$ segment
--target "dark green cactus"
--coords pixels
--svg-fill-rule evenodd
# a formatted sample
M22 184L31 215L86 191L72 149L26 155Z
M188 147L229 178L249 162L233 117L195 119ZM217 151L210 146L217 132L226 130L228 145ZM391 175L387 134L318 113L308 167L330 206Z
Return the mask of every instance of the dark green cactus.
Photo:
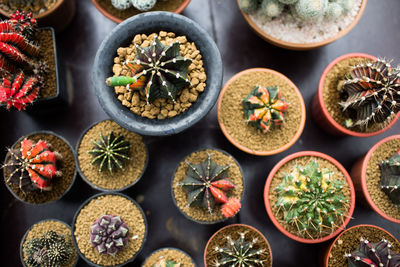
M399 150L386 161L382 161L379 165L381 172L380 186L382 191L384 191L395 205L400 205L400 150Z
M282 183L274 189L278 195L278 199L275 204L279 211L283 212L285 222L296 227L300 233L314 231L320 233L324 232L328 229L333 230L337 219L343 222L345 215L345 208L348 204L348 201L342 192L343 184L341 181L334 179L334 172L327 168L321 169L316 161L311 161L307 166L296 166L292 169L291 173L285 174Z
M110 173L112 173L116 167L122 169L124 164L124 160L129 160L129 153L130 143L124 139L124 137L120 135L116 137L112 131L111 131L106 138L100 133L100 141L93 140L94 148L87 152L95 157L90 164L99 164L99 171L103 171L106 165Z
M65 240L64 236L58 234L51 230L43 234L42 238L34 238L27 241L23 249L26 258L25 262L28 267L59 267L64 266L68 262L69 262L73 254L73 250L72 245Z
M260 247L258 238L254 238L250 240L246 238L245 233L239 233L240 237L236 240L234 240L229 236L226 237L227 243L225 247L215 247L215 251L218 256L218 258L213 266L220 267L227 267L236 266L240 267L263 266L264 260L263 255L267 254L267 250L264 248L256 248Z
M389 244L387 240L383 239L382 241L375 243L370 243L367 239L361 238L360 244L354 252L343 255L348 259L348 266L351 267L399 267L400 265L400 254L394 252L390 249L392 244Z
M392 68L389 63L382 59L378 59L372 62L369 61L355 66L348 75L341 89L341 96L342 102L339 103L342 107L345 114L348 118L345 125L349 127L360 126L362 129L369 125L388 122L394 115L400 111L400 70L396 68Z
M180 53L180 46L178 41L169 45L163 45L155 34L153 43L149 47L145 48L135 45L137 54L133 62L126 63L133 73L133 77L124 76L112 77L107 78L106 83L109 86L124 86L128 85L132 90L140 90L145 94L148 103L158 98L171 98L174 102L177 93L184 88L191 85L187 75L188 68L193 60L182 57Z

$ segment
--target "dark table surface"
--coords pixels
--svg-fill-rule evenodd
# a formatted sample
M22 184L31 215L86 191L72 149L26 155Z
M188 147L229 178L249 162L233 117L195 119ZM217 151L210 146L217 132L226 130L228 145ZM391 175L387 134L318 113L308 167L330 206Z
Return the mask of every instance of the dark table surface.
M368 138L340 138L328 135L317 126L311 117L310 104L317 87L321 73L330 61L343 54L353 52L363 52L392 59L398 64L400 37L400 0L369 0L364 14L357 26L347 35L334 43L319 49L303 52L288 51L273 46L263 41L253 33L240 14L235 0L193 0L183 14L196 21L212 35L221 52L224 64L224 83L237 72L251 67L267 67L283 73L297 85L303 94L307 108L307 119L304 131L297 143L288 150L275 156L263 157L252 156L238 150L225 139L217 123L216 107L200 122L185 132L169 137L146 137L150 155L150 161L147 170L139 183L125 193L134 198L145 196L141 205L146 213L149 224L148 239L141 253L131 266L139 266L147 255L159 247L171 246L180 248L192 255L199 266L203 266L203 251L209 237L222 226L238 222L251 225L261 230L271 244L275 266L317 266L318 245L307 245L296 242L281 234L271 223L264 208L263 195L264 183L269 172L278 161L291 153L303 150L314 150L323 152L334 157L349 170L356 159L366 153L372 145L384 137L400 133L400 123L396 124L392 129L379 136ZM69 27L57 36L57 45L66 65L72 94L68 111L44 116L32 116L26 113L0 111L1 136L0 141L0 156L4 159L5 147L12 145L20 136L36 130L51 130L65 137L74 146L83 130L92 123L107 118L97 101L90 80L90 73L96 51L103 39L116 25L98 12L89 0L77 0L77 13ZM170 184L174 169L182 158L189 153L203 147L215 147L225 150L234 156L243 167L246 184L243 206L239 216L222 224L207 226L197 224L184 218L174 205L170 195ZM19 243L24 233L33 223L46 218L56 218L71 224L75 211L83 201L97 192L92 189L78 177L72 189L61 201L38 207L24 204L13 198L4 185L0 184L1 212L1 261L0 266L20 266L19 253ZM395 237L400 238L400 227L380 217L370 209L364 208L357 203L354 214L349 226L360 224L374 224L389 230ZM87 266L81 259L77 266Z

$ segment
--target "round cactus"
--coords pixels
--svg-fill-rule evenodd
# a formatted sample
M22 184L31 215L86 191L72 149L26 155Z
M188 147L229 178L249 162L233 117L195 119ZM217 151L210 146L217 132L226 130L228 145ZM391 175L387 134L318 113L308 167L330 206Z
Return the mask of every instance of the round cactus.
M111 0L111 2L113 6L114 7L119 10L125 10L132 6L131 0Z
M336 2L342 7L344 14L348 13L354 5L354 0L337 0Z
M299 0L295 5L294 7L296 14L300 19L308 21L313 20L317 20L322 17L323 17L327 8L328 2L328 0Z
M329 3L327 8L326 15L327 16L334 19L339 18L343 13L343 8L337 3L331 2L333 3Z
M240 0L239 4L239 8L244 12L246 13L250 13L256 11L258 9L259 5L259 1L257 0Z
M268 17L275 17L279 16L282 12L283 11L284 5L277 0L263 0L261 4L260 14L266 15Z
M147 11L153 8L157 2L157 0L131 0L132 5L137 9L141 11Z
M110 215L104 215L99 218L91 225L90 230L90 240L92 244L100 254L105 254L114 255L123 249L127 245L129 238L129 229L127 225L120 216Z

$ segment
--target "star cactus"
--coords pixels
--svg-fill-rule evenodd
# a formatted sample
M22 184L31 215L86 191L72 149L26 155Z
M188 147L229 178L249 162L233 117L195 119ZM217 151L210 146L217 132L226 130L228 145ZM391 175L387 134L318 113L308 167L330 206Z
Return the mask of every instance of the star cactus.
M278 87L264 87L260 85L256 85L247 97L242 100L244 110L244 114L248 124L253 125L265 133L269 131L272 127L280 125L284 123L284 119L285 113L290 105L280 98L282 97L280 91Z

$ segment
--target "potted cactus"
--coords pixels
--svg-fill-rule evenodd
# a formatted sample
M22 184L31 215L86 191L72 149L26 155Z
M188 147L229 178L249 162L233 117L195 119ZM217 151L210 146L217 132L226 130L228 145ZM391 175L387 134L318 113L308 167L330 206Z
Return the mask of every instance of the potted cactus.
M195 267L196 265L193 259L185 252L181 250L176 248L166 247L167 248L162 248L155 251L149 256L146 259L142 265L142 267L180 267L178 266L187 267Z
M330 244L324 252L320 266L326 267L347 266L352 267L375 266L387 266L392 267L400 265L400 243L394 236L385 230L375 225L356 225L345 230Z
M285 76L273 70L261 68L255 68L240 72L232 77L225 85L222 90L218 99L217 110L218 121L221 129L226 138L234 145L241 150L248 153L261 156L277 154L291 147L299 138L304 128L306 117L304 101L300 92L296 86Z
M239 164L233 157L224 151L215 149L204 149L192 153L179 163L172 180L172 197L175 204L185 217L196 222L204 224L210 224L223 221L236 215L239 211L241 207L240 201L243 194L244 184L243 173Z
M400 182L398 178L400 174L400 158L399 154L400 148L400 135L395 135L384 138L376 144L363 156L354 164L351 170L351 175L353 179L357 195L357 199L371 208L381 216L386 219L396 223L400 223L399 194L399 190Z
M306 50L321 47L337 40L349 32L359 21L364 11L367 1L365 0L237 0L240 9L245 19L252 29L261 37L268 42L277 46L288 49L297 50Z
M320 124L321 128L335 135L363 137L368 137L380 134L393 126L400 115L400 80L398 76L399 70L390 66L390 63L382 59L377 59L371 55L359 53L345 54L331 62L324 71L319 82L318 92L315 94L312 105L312 113L315 120Z
M342 165L334 159L320 152L308 151L301 151L288 156L281 160L272 170L267 179L264 191L264 200L267 212L269 217L276 227L285 235L296 241L304 243L319 243L331 239L344 229L350 220L355 207L355 194L352 182L350 176Z
M80 256L91 266L121 266L133 261L142 248L147 235L147 223L145 215L139 205L132 199L125 195L118 193L102 193L91 197L82 204L74 216L72 227L72 235L74 244Z
M181 13L187 6L191 0L92 0L92 2L95 6L104 16L117 23L120 23L124 20L130 17L134 16L143 12L154 11L167 11L177 13Z
M75 181L76 173L76 163L74 151L68 142L62 137L52 132L44 131L30 133L20 138L8 151L5 158L3 166L4 182L9 190L17 199L26 203L35 204L39 204L48 203L59 199L65 195L70 189Z
M20 252L21 262L24 267L43 266L48 266L71 267L76 266L78 259L78 254L74 247L72 242L71 227L67 224L61 221L54 219L45 219L31 226L26 232L21 241L20 248Z
M58 32L59 32L66 28L71 21L75 13L75 0L5 0L0 2L0 14L6 17L10 18L13 13L18 10L25 12L31 12L33 16L38 22L41 27L45 26L49 26L54 28Z
M248 225L242 224L233 224L224 227L217 231L208 241L204 251L204 263L205 267L218 266L224 267L233 266L257 266L272 267L272 252L269 243L262 233L256 229Z
M111 118L126 129L145 135L170 135L183 131L194 124L206 115L216 101L222 79L222 64L219 52L215 44L206 32L196 23L182 16L167 12L151 12L135 16L118 25L103 42L97 53L93 70L93 82L95 90L101 105Z
M76 151L80 176L94 189L104 191L122 191L136 184L142 176L148 164L148 149L141 136L135 133L127 131L112 120L103 120L92 125L85 130L78 141Z

